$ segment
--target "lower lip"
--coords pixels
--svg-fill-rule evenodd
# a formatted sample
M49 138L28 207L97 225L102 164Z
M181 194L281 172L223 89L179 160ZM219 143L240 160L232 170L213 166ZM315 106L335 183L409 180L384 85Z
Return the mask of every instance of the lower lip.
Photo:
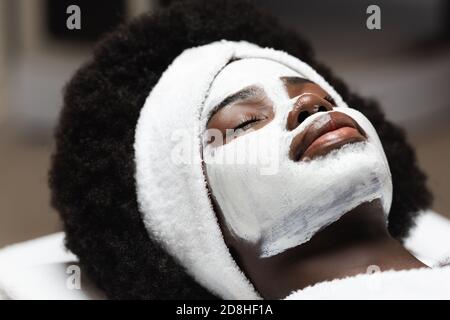
M365 137L356 129L352 127L344 127L342 128L328 132L315 140L307 149L302 155L301 160L310 160L328 154L330 151L335 150L347 144L365 141Z

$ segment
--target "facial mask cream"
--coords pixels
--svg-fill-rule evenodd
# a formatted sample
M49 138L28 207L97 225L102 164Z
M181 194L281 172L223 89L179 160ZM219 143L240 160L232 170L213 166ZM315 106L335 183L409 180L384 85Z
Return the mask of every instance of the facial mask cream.
M246 134L222 146L203 145L203 154L209 186L222 212L225 222L233 235L243 240L260 245L261 257L270 257L302 244L310 240L312 236L361 204L380 198L387 219L392 199L392 184L390 170L382 146L375 130L369 120L362 113L347 107L336 107L332 112L345 113L357 122L367 135L367 141L346 145L323 156L310 161L292 161L289 156L289 148L294 137L300 134L310 125L320 125L320 121L326 121L330 113L317 113L309 117L295 129L291 131L286 130L286 121L288 113L292 110L295 99L289 99L286 95L279 76L291 76L292 70L271 61L250 61L242 60L239 67L219 75L212 87L206 112L227 92L251 84L256 84L263 88L274 104L275 117L271 122L261 129ZM251 74L258 75L252 80ZM217 90L214 85L220 86Z

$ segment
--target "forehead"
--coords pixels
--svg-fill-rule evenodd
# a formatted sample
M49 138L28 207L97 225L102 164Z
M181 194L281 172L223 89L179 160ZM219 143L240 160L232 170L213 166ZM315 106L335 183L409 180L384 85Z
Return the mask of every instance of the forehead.
M221 102L224 98L244 88L254 85L262 87L270 97L272 91L283 89L283 81L279 78L284 77L302 77L302 75L288 67L280 63L271 60L259 58L246 58L248 59L237 60L230 63L217 75L210 89L209 95L207 99L207 105L216 105Z

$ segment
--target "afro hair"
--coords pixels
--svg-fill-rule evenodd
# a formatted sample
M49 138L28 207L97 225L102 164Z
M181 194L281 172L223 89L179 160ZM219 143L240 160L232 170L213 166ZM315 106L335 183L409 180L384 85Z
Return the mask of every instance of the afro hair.
M184 49L210 43L222 39L251 42L263 47L270 47L287 52L312 66L334 87L348 104L364 113L374 125L380 137L392 171L394 189L392 209L389 219L389 232L399 240L406 236L418 213L430 205L432 197L426 187L426 178L417 165L414 151L408 143L402 130L387 120L376 102L362 98L355 94L325 66L315 60L311 46L296 33L282 26L271 16L260 11L250 3L243 1L192 0L175 2L172 6L152 15L144 15L108 35L96 46L92 58L78 70L65 88L63 108L55 135L56 145L50 172L50 185L52 193L52 204L60 214L65 228L67 248L77 255L81 266L93 281L112 299L213 299L218 298L194 281L174 259L149 237L138 209L134 175L135 171L133 144L136 124L146 98L166 68Z

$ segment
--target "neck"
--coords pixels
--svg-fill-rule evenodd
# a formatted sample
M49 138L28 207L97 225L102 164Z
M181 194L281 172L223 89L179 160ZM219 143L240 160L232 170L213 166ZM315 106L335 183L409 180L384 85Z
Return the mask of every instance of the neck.
M295 289L301 289L317 283L329 280L339 279L360 274L371 273L379 271L394 270L401 270L427 267L407 251L401 243L386 234L367 238L357 236L354 238L350 237L345 241L338 243L319 253L305 252L299 253L299 259L292 264L291 272L282 279L286 284L295 279Z
M364 204L348 213L342 218L314 236L309 242L278 255L270 258L240 259L246 265L246 269L253 277L252 281L256 286L258 291L266 298L278 299L283 298L293 291L301 289L324 281L338 279L365 273L372 273L376 271L411 269L427 267L409 253L400 242L391 237L387 230L384 215L381 208L380 203L375 202L368 204Z

